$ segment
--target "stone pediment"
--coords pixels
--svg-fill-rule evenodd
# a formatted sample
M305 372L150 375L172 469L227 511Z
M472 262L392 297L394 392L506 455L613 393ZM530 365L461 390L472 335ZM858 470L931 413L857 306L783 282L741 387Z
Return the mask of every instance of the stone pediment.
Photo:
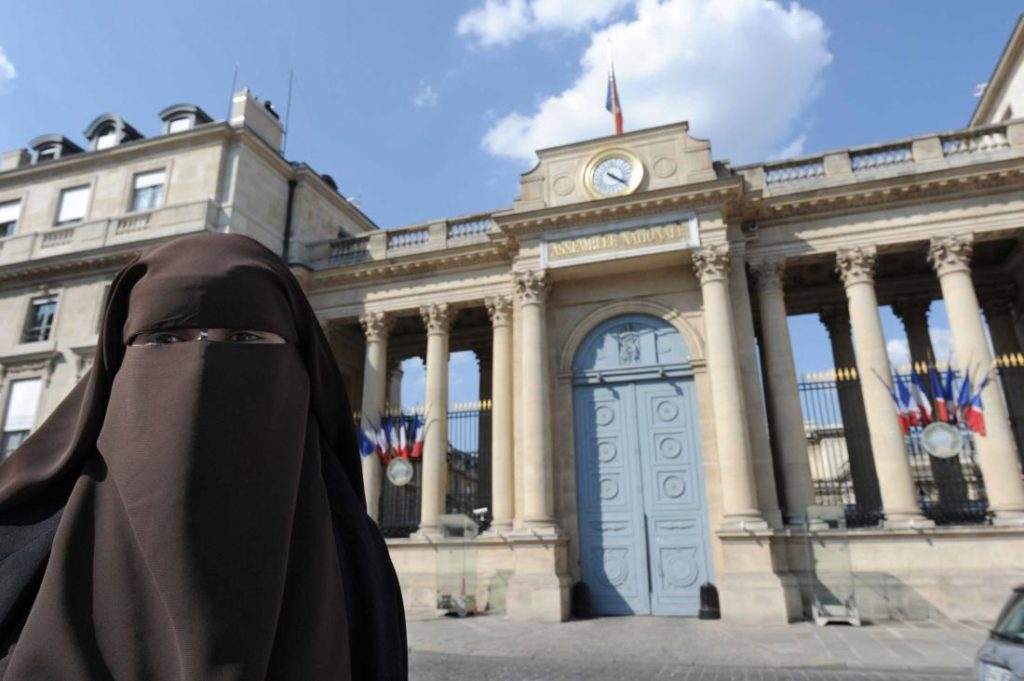
M588 178L592 177L597 163L610 156L628 157L639 164L642 178L635 187L631 187L616 196L631 192L642 192L715 180L716 174L712 161L710 142L693 137L688 133L688 123L682 122L655 128L539 150L539 162L533 169L522 175L520 194L514 205L514 213L600 200L601 196L588 185Z

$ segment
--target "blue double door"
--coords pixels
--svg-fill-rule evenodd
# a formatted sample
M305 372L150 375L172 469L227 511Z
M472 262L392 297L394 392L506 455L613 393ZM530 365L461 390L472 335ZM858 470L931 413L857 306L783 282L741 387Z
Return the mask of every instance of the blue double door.
M641 614L695 616L699 610L699 586L712 579L703 475L693 378L671 379L577 385L574 394L581 570L596 614Z

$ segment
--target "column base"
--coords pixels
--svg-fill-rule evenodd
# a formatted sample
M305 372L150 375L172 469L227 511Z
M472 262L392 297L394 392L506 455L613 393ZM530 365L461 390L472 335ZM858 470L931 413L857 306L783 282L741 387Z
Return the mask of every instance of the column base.
M900 514L886 513L881 525L884 529L930 529L935 527L935 522L919 514Z
M765 532L771 530L767 521L756 514L743 514L745 515L725 516L722 521L719 530L723 532Z
M723 620L749 625L771 625L784 624L802 618L802 605L798 581L787 569L784 543L777 545L775 532L718 533L723 552L722 571L716 571L714 582L720 594L721 613Z
M525 528L511 534L515 566L506 590L506 615L509 619L523 621L558 622L568 620L570 613L570 591L571 581L567 568L567 549L568 537L555 526L545 533L538 528Z
M996 510L992 523L996 527L1020 527L1024 526L1024 511L1014 510L1007 511L1005 510Z

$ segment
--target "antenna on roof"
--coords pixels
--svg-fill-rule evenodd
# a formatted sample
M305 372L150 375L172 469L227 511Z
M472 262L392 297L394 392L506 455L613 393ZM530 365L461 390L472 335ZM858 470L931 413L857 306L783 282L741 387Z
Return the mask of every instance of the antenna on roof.
M229 97L226 119L230 125L233 96L236 88L239 66L239 62L235 62Z
M281 154L284 155L287 145L288 139L290 135L290 115L292 95L294 75L294 71L290 69L289 76L288 90L285 114L284 129L282 146L281 150Z

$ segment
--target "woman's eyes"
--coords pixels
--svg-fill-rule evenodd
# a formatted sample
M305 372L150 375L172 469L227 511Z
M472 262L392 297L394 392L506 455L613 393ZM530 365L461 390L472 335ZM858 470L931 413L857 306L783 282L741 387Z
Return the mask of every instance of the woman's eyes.
M264 340L261 336L248 332L235 332L227 339L232 342L247 342Z
M155 333L150 335L147 341L148 343L161 344L166 344L184 342L185 339L177 335L170 333Z

